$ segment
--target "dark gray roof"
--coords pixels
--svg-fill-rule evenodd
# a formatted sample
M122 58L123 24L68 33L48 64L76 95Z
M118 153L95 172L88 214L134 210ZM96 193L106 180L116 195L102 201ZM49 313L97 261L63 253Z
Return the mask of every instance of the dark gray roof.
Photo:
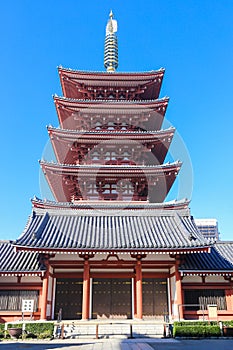
M233 242L219 242L211 247L211 253L206 253L198 254L196 253L187 255L184 257L184 261L180 267L180 271L187 272L185 273L205 270L208 271L232 271L233 274Z
M17 273L34 274L34 275L43 274L42 270L40 270L38 259L38 253L34 252L24 252L22 251L16 252L10 241L0 241L0 275L12 273L17 274Z
M16 240L15 245L27 248L33 248L39 251L67 249L72 250L102 251L119 250L131 251L138 250L150 251L163 250L191 250L195 248L203 248L209 245L207 241L198 231L188 209L180 210L119 210L87 210L61 209L57 208L51 209L44 209L34 208L26 228L22 235Z

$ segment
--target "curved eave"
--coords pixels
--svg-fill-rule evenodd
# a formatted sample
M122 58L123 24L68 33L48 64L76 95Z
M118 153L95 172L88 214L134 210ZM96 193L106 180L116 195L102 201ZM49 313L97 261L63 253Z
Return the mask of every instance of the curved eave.
M182 162L178 161L170 164L157 165L153 166L139 165L127 165L129 166L121 165L97 165L99 166L93 165L72 165L44 162L46 161L40 161L40 164L43 170L49 169L52 171L57 172L63 174L77 172L81 171L87 174L92 174L90 173L96 174L96 172L100 173L100 169L104 174L105 172L109 173L109 172L114 174L119 173L125 172L128 174L136 173L138 172L141 174L143 171L147 174L154 174L156 171L164 173L166 170L166 172L178 170L181 168Z
M114 201L114 202L109 201L108 203L101 201L88 201L66 202L58 202L45 200L41 200L35 197L31 200L33 208L50 209L56 208L66 210L67 208L72 210L85 209L89 210L98 209L113 210L113 211L121 209L134 210L136 211L140 209L149 210L149 211L154 210L187 210L190 203L190 200L185 200L173 201L161 203L149 203L133 202L131 201L127 204L120 201L118 202Z
M61 127L65 129L79 129L79 121L83 121L87 122L88 128L91 129L95 126L94 121L100 119L103 123L103 118L106 117L106 122L109 120L114 120L115 118L119 118L119 120L126 120L134 125L139 121L143 123L145 130L156 130L160 129L165 115L169 100L167 97L160 99L147 101L111 100L84 100L68 99L55 96L54 99L56 110Z
M201 254L203 255L195 254L191 255L193 256L185 257L182 261L182 263L179 269L183 275L202 275L202 276L210 274L213 275L224 275L233 274L233 256L232 254L233 250L233 246L232 242L227 242L223 243L220 241L212 244L211 249L209 254Z
M140 152L150 152L151 156L153 155L155 164L156 163L162 164L166 156L175 132L175 128L168 128L170 129L151 132L142 132L138 131L134 132L126 131L103 131L99 130L93 131L80 131L54 128L50 126L51 127L47 127L49 135L58 163L75 164L76 162L75 154L78 154L79 147L87 147L93 151L95 146L104 146L106 150L113 145L118 145L118 147L128 147L140 146L141 150ZM142 161L138 161L139 164L144 162ZM74 142L76 146L73 150ZM85 160L81 163L85 163Z
M129 98L137 96L140 96L140 99L149 99L158 98L164 74L164 70L146 73L136 73L132 74L128 73L116 73L114 72L110 74L105 72L103 73L90 73L73 71L60 68L59 71L59 75L63 93L64 96L78 98L94 98L96 95L96 89L103 89L112 92L112 89L124 91ZM135 88L135 91L130 90Z
M146 100L119 100L115 99L103 100L100 99L96 100L81 99L69 98L61 96L54 95L53 98L56 105L60 104L62 106L72 108L75 110L78 110L82 108L89 108L93 107L98 108L104 108L109 109L109 105L112 109L116 108L117 109L121 108L128 109L138 109L139 106L142 107L144 106L152 109L160 105L167 105L169 101L168 97L159 98L151 100L152 99Z
M99 252L109 252L116 251L133 253L140 252L161 254L174 253L178 252L184 254L188 253L209 252L210 244L198 231L188 210L178 210L174 211L168 210L133 210L127 209L123 210L96 210L94 207L92 210L78 209L75 211L69 208L61 209L57 208L49 209L34 208L30 217L29 222L22 234L13 244L17 249L45 252L47 251L56 252L82 252L86 253Z
M107 254L117 252L115 253L138 254L136 253L143 254L151 254L160 255L171 254L175 255L180 254L186 254L201 253L208 252L210 246L195 248L197 247L189 248L175 248L163 249L157 248L149 249L151 248L145 249L146 248L140 249L141 248L133 249L129 248L129 249L120 248L102 249L91 249L81 248L73 249L69 248L65 249L65 248L32 247L26 246L14 245L16 251L27 251L36 252L44 254L48 253L53 254L81 254L85 255L100 254L105 253Z
M99 130L93 131L73 130L56 128L48 125L47 129L50 135L54 136L71 141L77 141L81 143L87 139L94 137L95 140L106 140L119 139L119 137L129 138L131 140L139 140L147 142L151 142L156 141L160 138L169 137L173 137L175 130L173 127L168 129L155 131L124 131L126 130L118 131L111 130L105 131Z
M155 70L144 72L111 72L111 73L104 71L103 72L99 71L87 71L77 70L69 68L65 68L59 65L58 70L59 74L64 73L66 73L68 76L77 78L94 79L98 80L103 79L111 80L112 78L111 77L122 79L127 79L131 81L132 79L153 78L164 74L165 70L166 69L162 68Z
M0 271L0 276L17 276L22 277L24 276L39 277L44 275L45 271L15 271L9 270L11 271Z
M179 269L181 276L202 276L213 275L220 276L218 275L225 276L233 276L233 270L204 270L206 269L200 270L185 270Z
M44 272L39 268L38 263L38 255L36 254L22 253L24 252L17 253L13 247L13 242L9 241L4 241L0 240L0 276L42 276Z
M104 178L111 182L116 183L120 180L127 179L135 180L133 182L141 181L146 181L148 184L152 202L163 202L165 199L178 174L182 164L179 162L172 164L153 166L135 166L131 165L127 166L117 165L102 165L98 166L90 165L63 165L52 163L40 162L44 174L56 201L63 202L70 202L75 194L79 193L77 197L81 200L86 198L85 193L80 190L80 185L88 180L90 183L101 182ZM96 191L92 195L99 196L97 186Z

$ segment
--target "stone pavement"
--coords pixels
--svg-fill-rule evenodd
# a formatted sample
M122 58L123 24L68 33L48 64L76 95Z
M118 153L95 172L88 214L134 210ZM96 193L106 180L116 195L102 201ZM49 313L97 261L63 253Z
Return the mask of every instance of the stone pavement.
M233 350L233 339L216 339L194 340L161 339L146 338L144 339L100 339L96 340L88 339L79 339L44 341L33 341L29 340L24 342L20 341L8 341L0 342L0 349L7 350L26 350L30 349L39 350L204 350L208 349L215 350Z

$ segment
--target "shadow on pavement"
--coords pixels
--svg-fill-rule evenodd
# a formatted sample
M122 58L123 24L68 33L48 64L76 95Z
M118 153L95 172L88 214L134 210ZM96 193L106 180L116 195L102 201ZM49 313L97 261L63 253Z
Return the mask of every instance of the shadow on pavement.
M39 343L41 342L36 342L34 343L26 341L27 342L4 342L0 342L0 348L1 348L5 350L17 350L30 349L40 350L61 349L67 349L74 350L84 345L86 346L91 345L89 346L94 345L95 341L82 343L80 342L74 342L70 343L65 340L58 343L54 343L50 342L44 343L46 342Z

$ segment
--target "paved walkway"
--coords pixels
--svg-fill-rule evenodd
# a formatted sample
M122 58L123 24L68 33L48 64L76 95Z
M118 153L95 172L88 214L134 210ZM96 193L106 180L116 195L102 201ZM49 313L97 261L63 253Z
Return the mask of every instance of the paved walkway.
M194 340L159 339L101 339L97 340L79 339L80 340L74 339L72 340L64 340L42 341L27 341L23 342L19 341L11 342L13 341L0 342L0 349L7 350L22 350L26 349L43 350L204 350L208 349L215 350L233 350L233 340L225 339L216 339Z

